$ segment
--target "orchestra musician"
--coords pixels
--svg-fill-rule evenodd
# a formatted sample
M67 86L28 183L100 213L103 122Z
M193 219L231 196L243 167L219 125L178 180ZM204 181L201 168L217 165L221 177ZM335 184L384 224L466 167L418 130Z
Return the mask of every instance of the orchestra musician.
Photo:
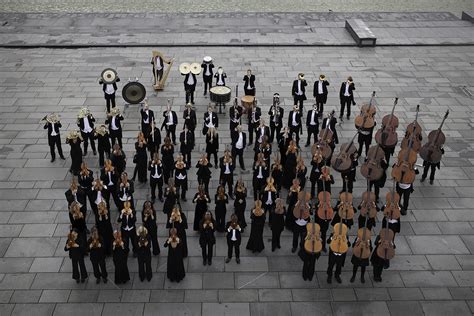
M302 132L301 116L300 107L296 104L295 104L292 111L290 111L288 118L288 125L290 130L290 134L292 138L294 138L298 147L299 147L299 133Z
M241 119L243 112L243 111L242 107L238 105L237 100L237 98L235 98L233 106L229 108L229 125L231 133L231 137L235 131L238 125L241 125Z
M255 96L255 75L253 75L251 69L249 69L248 68L247 73L243 78L244 83L244 87L245 95L248 95Z
M218 67L217 72L214 76L216 79L216 86L225 86L225 80L227 77L226 73L223 71L223 67Z
M227 183L228 189L229 194L232 200L234 198L232 189L233 185L233 174L235 167L231 153L226 149L224 153L224 156L220 158L220 177L219 181L225 186Z
M183 113L184 125L193 135L194 140L195 138L195 129L197 125L197 120L196 113L192 106L189 102L186 106L186 108Z
M208 131L208 129L213 128L218 128L219 125L218 118L217 114L214 111L213 107L210 105L209 104L208 110L204 115L203 129L202 131L203 135L206 135Z
M61 139L59 130L62 126L61 122L59 121L59 117L54 114L45 117L46 122L43 128L48 130L48 144L50 148L51 162L54 162L56 156L54 147L56 146L58 150L58 154L62 160L65 160L62 149L61 144Z
M104 123L108 125L109 134L110 134L111 144L112 146L116 145L116 140L121 149L122 147L122 130L121 123L124 119L118 108L114 108L109 114L108 112L107 118Z
M186 168L189 169L191 165L191 154L192 150L194 147L195 142L193 133L192 133L185 125L183 130L180 134L180 151L184 158L184 162L186 163Z
M141 119L141 130L144 134L145 135L149 135L151 131L152 122L155 121L155 118L153 110L149 109L149 104L145 101L143 108L140 109Z
M194 93L197 82L196 75L191 72L190 72L186 74L185 73L184 86L186 97L186 103L187 105L190 101L194 106Z
M318 105L314 104L312 110L308 111L306 119L307 135L307 141L305 145L305 147L309 147L310 145L311 135L313 135L314 139L314 143L316 143L318 139L319 127L319 118L320 114L317 109Z
M163 122L161 128L165 127L167 137L171 137L173 144L176 145L176 127L178 123L178 118L176 112L172 110L170 105L167 105L167 110L163 112L164 121Z
M212 86L212 82L214 65L210 56L205 56L203 59L203 64L202 62L201 67L203 70L203 74L204 92L203 96L207 95L207 90L209 89L210 90Z
M326 78L324 74L321 74L318 81L315 81L313 89L313 96L315 97L316 101L317 112L319 113L319 117L322 117L324 110L324 104L326 104L327 100L328 91L327 86L329 86L330 85Z
M305 93L305 88L307 85L307 83L304 77L304 73L299 73L297 79L293 81L292 90L292 95L294 99L294 103L295 105L299 103L299 107L302 112L304 108L303 104L304 100L307 100Z
M347 110L347 114L346 116L348 121L350 119L351 109L351 104L355 105L354 97L353 92L355 89L355 85L351 76L349 76L346 81L341 84L340 93L339 92L340 100L340 114L339 118L342 122L343 118L344 111L345 107Z
M116 82L120 82L120 78L117 76L115 81L112 83L105 83L101 78L98 83L102 85L102 89L104 93L104 98L106 101L106 108L108 114L112 108L110 107L115 108L116 106L115 97L115 93L118 88Z
M269 110L268 114L270 117L270 143L272 143L275 138L275 134L278 143L280 136L283 125L284 110L280 105L280 100L279 95L278 93L274 93L273 98L273 103Z
M245 168L243 156L244 150L246 146L246 133L242 131L242 126L238 125L236 129L236 132L232 133L232 155L235 159L239 158L239 162L241 170L245 170Z
M251 110L248 111L248 126L249 138L249 142L248 146L252 145L253 143L254 131L255 133L256 129L260 124L261 113L261 108L259 107L255 104L253 104Z

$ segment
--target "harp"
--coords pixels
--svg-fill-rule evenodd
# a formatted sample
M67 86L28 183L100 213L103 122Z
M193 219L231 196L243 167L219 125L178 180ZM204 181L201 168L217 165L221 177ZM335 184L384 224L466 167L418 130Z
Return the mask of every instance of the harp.
M162 90L164 89L164 85L166 81L173 64L174 60L173 58L167 59L164 56L161 52L157 51L152 51L152 58L154 64L156 61L156 57L158 56L162 59L164 64L168 64L167 68L164 72L162 77L160 81L157 80L157 73L158 72L154 71L155 82L157 82L157 84L153 85L154 90Z

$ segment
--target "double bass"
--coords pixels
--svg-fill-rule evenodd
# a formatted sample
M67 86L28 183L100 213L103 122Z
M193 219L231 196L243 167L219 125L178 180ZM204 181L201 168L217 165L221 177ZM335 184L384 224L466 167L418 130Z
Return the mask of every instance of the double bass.
M324 159L329 159L330 156L331 158L332 153L332 149L329 145L333 140L333 135L334 137L333 131L330 130L329 127L325 127L327 128L322 129L319 134L319 140L313 145L312 150L313 156L318 147ZM334 115L334 111L332 111L328 117L327 120L327 126L329 126L330 122Z
M401 148L403 149L409 147L411 141L411 148L417 152L417 154L421 147L421 143L422 135L421 137L422 129L418 122L417 122L419 110L419 105L417 105L416 114L415 120L407 126L406 131L406 133L403 140L402 139Z
M387 148L391 148L395 147L398 141L398 136L396 130L399 125L399 121L398 117L394 115L394 110L398 102L398 97L396 97L392 109L391 114L384 116L382 120L382 127L376 132L375 137L376 142L382 147Z
M375 122L374 117L376 113L376 108L374 104L376 91L373 91L369 104L364 104L361 108L360 114L355 118L355 125L357 129L361 129L362 128L366 129L370 129L375 126Z
M361 165L360 173L367 179L371 181L375 181L380 179L383 175L384 169L381 165L381 161L385 158L385 154L382 148L378 145L370 146L368 153L366 161Z
M322 248L322 242L320 236L320 225L316 223L314 218L316 214L313 211L313 216L311 216L311 222L306 225L307 233L304 243L304 248L308 253L313 254L321 252ZM313 209L315 206L315 202L313 202L312 205Z
M419 136L421 132L421 126L419 131L417 132L419 125L417 122L419 108L418 104L417 109L415 122L410 124L411 130L407 130L407 132L410 136L407 146L404 148L402 143L402 149L398 155L398 160L395 166L393 167L391 175L397 182L408 183L413 183L415 179L416 173L415 175L414 165L417 160L417 151L413 147L414 142L413 140Z
M446 136L444 134L441 129L446 119L449 114L449 110L447 110L441 123L438 129L430 132L428 136L428 142L422 146L419 153L421 158L426 161L436 164L440 162L443 153L442 148L446 140Z
M357 132L353 137L349 143L342 144L341 148L339 153L331 159L331 166L337 171L343 173L347 171L351 168L352 164L352 160L353 154L357 152L357 149L354 144L355 137L359 134Z

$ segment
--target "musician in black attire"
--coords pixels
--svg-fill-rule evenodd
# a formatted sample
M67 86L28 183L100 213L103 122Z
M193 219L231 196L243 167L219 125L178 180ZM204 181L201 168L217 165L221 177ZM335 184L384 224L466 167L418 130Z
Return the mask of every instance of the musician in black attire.
M178 155L177 159L175 163L175 177L174 179L176 187L178 193L181 192L181 199L186 202L186 193L188 189L188 185L187 172L186 164L183 159L183 155Z
M163 202L163 165L159 157L159 153L155 153L152 160L150 161L148 169L150 172L150 179L151 195L152 203L154 203L156 196L156 188L158 185L158 197L161 202Z
M303 103L307 98L305 94L305 88L307 85L306 79L305 81L303 72L298 74L298 79L297 79L293 81L292 90L292 95L294 99L294 103L295 105L299 103L299 107L302 112L304 108Z
M423 167L424 167L421 180L420 181L420 182L424 182L428 174L428 171L431 169L430 173L429 182L431 185L433 184L435 175L436 169L440 169L440 162L435 163L425 160L423 162ZM443 148L441 148L441 153L444 154L444 152L445 152Z
M384 269L388 269L390 260L379 257L377 253L377 250L380 245L380 235L378 235L374 243L376 245L374 250L373 251L370 260L371 264L372 262L373 270L373 278L374 282L382 282L382 277L381 277L383 270Z
M136 212L130 208L132 204L128 201L126 201L117 221L120 223L121 233L126 249L129 250L129 241L131 242L133 251L134 257L136 257L137 249L137 244L136 225L135 227L136 221Z
M209 184L212 173L210 170L208 160L206 156L206 154L204 154L199 160L197 164L196 163L196 168L199 170L196 172L198 183L204 185L205 192L209 195Z
M202 64L201 65L202 70L203 68L203 72L204 92L204 96L205 94L206 96L208 88L210 90L212 86L213 71L214 65L212 62L212 59L208 56L207 55L204 59Z
M130 203L130 207L134 210L134 202L133 198L134 188L134 183L132 180L128 180L128 174L125 172L123 172L120 177L120 180L117 189L118 200L120 201L119 213L124 207L124 203L128 201Z
M69 253L69 257L71 258L73 271L72 278L76 280L77 284L78 282L84 283L88 276L88 275L84 261L84 257L86 250L81 244L77 242L78 234L76 231L72 230L68 235L68 239L65 246L64 250Z
M168 106L166 111L163 112L163 115L164 119L161 128L165 127L167 137L171 137L173 144L176 145L176 127L178 123L178 119L177 115L175 111L172 111L170 106Z
M111 145L114 146L117 140L118 145L122 148L122 130L121 123L124 119L124 118L120 113L119 111L112 111L105 121L105 122L108 126L111 141Z
M59 157L63 160L65 160L62 149L61 145L61 141L60 132L59 130L62 126L59 120L57 121L50 121L52 122L47 121L43 128L48 130L48 144L50 148L51 159L51 163L55 161L55 151L54 147L56 146L58 150Z
M302 132L301 112L299 107L295 104L292 111L290 111L288 119L288 126L290 130L290 134L292 138L295 137L295 140L298 147L299 147L299 133Z
M318 140L319 124L319 115L316 104L314 104L312 110L308 111L306 119L307 134L307 141L305 146L307 147L310 145L311 135L313 135L315 144Z
M243 111L242 107L238 105L237 100L235 97L235 101L233 106L229 108L229 124L231 135L232 136L235 132L238 125L241 125L241 118Z
M140 226L137 231L138 238L137 247L137 255L140 281L144 281L145 277L149 282L152 278L151 255L151 241L149 236L148 231L144 226Z
M321 127L321 130L327 128L333 133L333 137L331 143L328 145L332 148L332 152L334 152L335 146L335 145L339 143L338 137L336 129L337 119L333 116L334 114L334 109L327 117L323 119ZM332 155L328 158L328 162L330 162Z
M70 207L73 202L77 202L81 205L80 209L83 214L85 219L87 216L87 207L86 192L79 186L78 185L75 179L72 180L70 188L65 192L66 199L68 203L68 208L71 208Z
M246 146L246 133L242 131L242 128L239 124L237 127L237 131L233 133L231 138L232 140L232 155L236 160L238 156L239 157L239 161L240 167L243 171L245 168L243 157L244 150Z
M142 215L142 221L143 225L147 230L149 239L151 243L153 250L153 255L157 256L160 252L160 249L157 237L157 219L156 212L151 201L145 201L143 206Z
M317 110L321 118L324 111L324 104L326 104L327 100L328 91L327 86L331 85L330 84L326 79L325 75L321 74L318 81L315 81L313 88L313 96L314 96L316 100Z
M195 110L192 108L192 104L188 103L186 106L186 108L183 113L184 125L193 135L194 140L195 138L195 129L197 125L197 121L196 114Z
M213 251L213 247L216 242L215 235L214 235L216 224L211 212L207 211L202 219L199 224L200 232L199 243L202 249L203 265L211 265L212 263Z
M105 83L101 78L98 83L102 85L102 89L104 93L104 97L106 101L106 105L107 113L111 112L110 111L110 107L115 108L116 104L115 101L115 93L118 88L116 82L120 82L120 78L116 77L116 80L112 83Z
M235 167L235 165L230 153L227 149L224 153L224 156L220 158L220 164L219 162L220 170L220 179L219 181L224 185L222 186L228 185L228 191L231 198L232 199L234 199L233 192L233 174Z
M374 127L375 127L376 123L374 121L374 125L370 128L365 128L361 127L358 131L358 141L359 145L358 152L358 156L360 157L362 153L362 149L365 144L365 156L367 157L370 145L372 140Z
M374 188L374 192L376 196L376 203L379 203L380 189L384 187L387 177L386 173L388 166L387 162L383 158L380 162L380 166L383 170L383 173L381 178L373 181L369 181L369 186L371 191L373 186Z
M110 153L111 149L109 133L105 125L101 125L98 129L97 127L96 130L94 134L94 138L97 139L98 144L97 148L99 153L99 166L102 168L104 165L104 156L105 156L110 159Z
M186 168L189 169L191 165L191 154L192 150L194 147L194 136L192 132L185 127L184 127L183 131L180 134L180 151L183 156L184 160L186 164Z
M328 259L327 278L327 283L330 284L332 283L332 278L334 267L335 266L336 266L334 274L336 279L337 283L342 283L342 281L340 277L341 272L345 262L346 254L347 253L341 253L333 252L331 248L329 251ZM332 233L328 240L328 245L332 240L333 234ZM350 244L348 241L347 243L350 248Z
M272 143L276 135L277 142L279 141L281 130L283 126L284 109L280 106L280 100L279 95L280 94L276 93L273 96L273 104L270 108L268 114L270 117L270 143Z
M281 247L280 241L281 233L283 232L285 225L285 220L284 215L286 211L284 204L284 202L281 198L277 198L275 202L275 209L271 212L273 212L270 216L271 220L270 221L272 233L272 252L274 252L276 248L280 249Z
M140 109L141 119L141 130L144 134L145 135L149 135L151 131L152 122L154 122L155 118L153 110L149 109L149 106L147 102L145 102L144 107Z
M264 143L264 139L267 139L267 142L270 135L270 129L269 127L265 125L265 122L263 118L262 120L261 118L260 123L256 129L255 128L256 136L256 140L254 150L257 150L260 144Z
M253 75L251 69L249 69L248 68L247 73L243 78L244 83L244 87L245 95L248 95L255 96L255 75Z
M161 144L161 134L160 130L156 125L154 121L151 126L151 129L150 134L144 136L148 139L147 140L148 149L150 152L150 156L153 157L154 153L159 153L160 148Z
M217 114L213 111L213 107L209 105L208 110L204 115L203 129L202 132L205 136L210 128L214 128L217 129L219 125L218 118Z
M228 249L228 255L225 261L227 263L229 263L232 257L233 250L235 249L235 253L236 259L237 264L240 264L240 255L241 233L241 229L236 215L232 213L231 220L226 225L227 234L226 234Z
M169 137L165 137L164 139L164 143L161 148L161 154L163 166L164 179L164 183L168 184L168 180L172 177L172 173L174 168L174 147Z
M83 156L86 156L88 147L88 143L90 139L90 141L94 156L95 154L96 156L96 149L94 140L93 135L94 126L95 118L89 113L83 116L85 117L79 118L77 125L79 126L83 140L84 144L84 151Z
M216 79L216 86L225 86L225 80L227 77L226 73L224 72L222 67L218 67L217 72L214 76Z
M321 174L321 168L323 167L324 163L322 156L320 161L317 160L320 158L315 155L312 160L311 163L312 169L311 167L310 175L309 179L311 183L311 196L313 199L316 195L316 184Z
M110 159L112 163L118 176L119 176L125 171L126 167L126 156L124 152L122 150L119 144L115 144L114 146L113 144L113 150L111 154Z
M317 181L317 190L318 194L323 191L331 193L331 185L335 183L333 175L328 175L331 168L325 166L320 168L321 172L319 177ZM329 226L331 219L321 219L316 212L315 222L319 224L320 228L322 247L322 251L326 253L326 237ZM324 173L326 175L323 175L323 171Z
M107 283L108 279L107 280L108 274L106 268L105 256L106 257L104 248L105 246L103 238L98 233L97 229L93 228L92 230L92 234L88 242L90 254L90 260L93 267L93 272L96 279L96 284L99 284L102 277L104 283Z
M190 72L186 74L185 75L184 83L184 87L186 94L186 103L187 105L190 101L194 106L194 93L197 81L196 79L196 75Z
M354 153L351 157L352 163L351 161L351 166L349 170L345 172L341 172L341 177L343 181L343 185L342 190L341 192L345 192L347 189L347 192L352 193L353 191L353 184L356 180L356 169L358 165L358 157L357 153Z
M248 113L248 124L249 138L249 142L248 146L252 145L253 141L254 133L257 127L260 123L261 112L261 108L255 105L252 105L252 109L247 111Z
M353 90L355 90L355 85L351 76L349 76L346 81L341 84L340 93L339 92L340 100L340 115L339 117L341 121L343 119L344 109L347 108L347 120L351 119L350 118L351 110L351 104L354 105L356 104L354 100Z
M164 245L165 248L168 248L167 267L167 278L172 282L176 281L178 283L185 278L185 272L183 260L184 256L184 246L183 241L177 234L177 228L170 228L170 237L166 241Z
M268 167L264 160L263 153L259 153L257 159L254 163L253 168L253 188L254 200L261 199L262 194L265 187L266 180L269 175L269 172Z
M206 142L206 147L207 159L209 163L209 167L212 167L212 163L211 165L210 162L211 155L214 155L214 165L217 170L218 166L218 159L217 154L219 147L219 136L216 129L214 128L209 128L206 134L205 140Z
M112 197L117 208L119 208L120 204L117 193L117 186L119 178L118 174L115 170L115 168L112 164L112 162L110 159L106 159L105 162L104 168L101 169L101 172L100 179L107 187Z
M153 85L157 85L161 80L163 76L164 64L163 58L159 55L155 55L157 56L153 56L151 60L153 75Z

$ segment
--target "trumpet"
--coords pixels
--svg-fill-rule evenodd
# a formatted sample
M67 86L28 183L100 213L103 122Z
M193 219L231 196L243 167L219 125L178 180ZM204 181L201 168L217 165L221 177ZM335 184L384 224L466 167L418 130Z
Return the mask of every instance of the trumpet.
M60 121L60 117L59 115L55 113L51 113L51 114L46 115L41 119L39 123L46 122L47 122L52 124L57 123Z

